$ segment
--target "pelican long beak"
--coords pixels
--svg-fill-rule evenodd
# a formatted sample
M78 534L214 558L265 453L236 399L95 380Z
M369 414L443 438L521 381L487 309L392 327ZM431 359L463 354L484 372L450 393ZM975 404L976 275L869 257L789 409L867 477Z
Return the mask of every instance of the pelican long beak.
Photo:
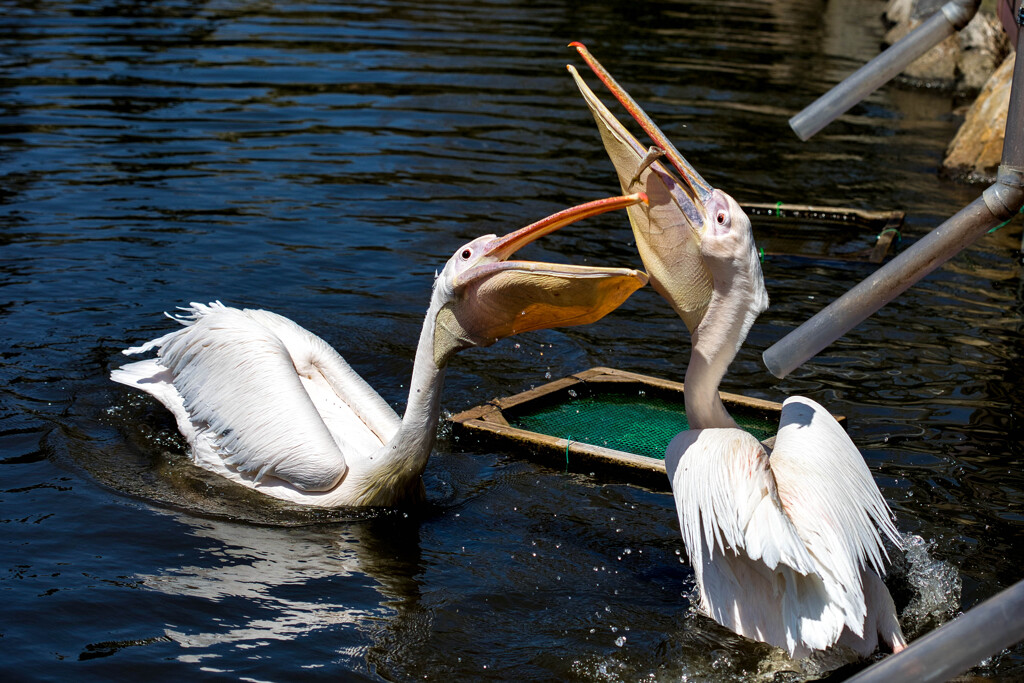
M466 283L469 279L498 270L520 268L524 262L507 261L513 254L534 241L572 223L607 212L647 203L648 199L645 193L640 192L631 194L597 200L563 210L502 237L494 237L483 246L483 257L490 261L472 269L456 280L456 286ZM564 266L551 266L559 268Z
M675 309L692 333L707 311L714 283L699 250L703 233L711 223L710 206L714 190L682 156L642 109L580 43L573 42L570 46L575 47L590 67L657 145L648 150L617 120L581 78L573 66L568 67L596 121L606 150L614 166L624 192L643 191L649 196L649 206L629 208L629 215L639 253L650 275L651 284ZM678 177L661 160L665 157L677 173Z
M588 324L597 321L619 306L635 291L648 282L648 274L634 269L543 263L521 260L508 260L515 252L537 239L581 219L618 209L644 204L648 199L642 192L629 195L596 201L562 211L507 235L486 240L482 246L483 262L470 268L455 279L456 301L453 313L464 333L475 345L484 346L511 335L550 327Z
M572 42L569 47L574 47L595 74L647 134L676 170L687 185L693 200L704 209L712 194L713 189L677 150L673 144L633 98L618 83L581 42ZM706 220L706 210L701 210L701 218ZM696 227L703 231L704 223Z

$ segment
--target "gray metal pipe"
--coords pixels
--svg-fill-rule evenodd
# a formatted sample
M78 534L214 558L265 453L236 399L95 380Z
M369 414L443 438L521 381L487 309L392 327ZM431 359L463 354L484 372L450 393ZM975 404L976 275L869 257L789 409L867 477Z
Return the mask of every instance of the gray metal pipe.
M979 197L922 239L830 304L766 350L763 354L763 361L770 372L780 379L784 377L954 255L997 224L983 197Z
M843 113L901 72L915 60L950 35L966 26L977 11L981 0L950 0L916 28L789 120L789 124L801 140L807 140Z
M936 683L949 680L990 656L1024 639L1024 580L1017 583L971 609L961 616L911 643L904 651L883 660L847 680L847 683L887 683L891 681L914 681L920 683Z
M1024 49L1024 0L1017 5L1016 21L1018 26L1015 63L1012 77L1011 94L1008 109L1004 143L1001 162L1003 166L1020 171L1024 171L1024 58L1020 57Z
M770 372L779 379L784 377L922 278L944 263L994 226L1013 217L1024 205L1024 59L1018 57L1024 50L1024 30L1018 32L1017 51L1004 139L1003 156L997 182L985 190L983 195L936 228L923 238L763 352L763 361ZM1024 5L1018 9L1018 25L1024 26Z

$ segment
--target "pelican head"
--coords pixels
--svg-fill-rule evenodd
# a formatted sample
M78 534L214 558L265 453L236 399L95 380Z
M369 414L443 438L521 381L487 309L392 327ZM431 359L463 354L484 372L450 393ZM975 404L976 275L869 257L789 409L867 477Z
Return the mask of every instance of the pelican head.
M454 351L470 347L484 347L511 335L551 327L589 324L598 320L619 306L635 291L648 282L647 273L632 269L543 263L512 259L515 253L531 242L573 222L602 213L647 202L645 193L599 200L565 210L502 237L488 235L477 238L459 248L448 261L435 283L435 298L439 303L434 333L435 361L442 366Z
M768 308L768 296L764 284L760 261L753 235L750 219L733 197L715 188L706 201L699 205L706 218L705 228L700 240L700 250L705 263L713 278L716 287L726 291L745 292L746 306L750 322Z

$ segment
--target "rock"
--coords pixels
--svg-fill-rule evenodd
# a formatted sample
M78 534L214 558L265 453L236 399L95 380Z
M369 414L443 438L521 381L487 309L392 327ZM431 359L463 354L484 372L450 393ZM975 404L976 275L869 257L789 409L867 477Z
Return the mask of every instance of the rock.
M977 182L992 182L1001 159L1015 54L1011 53L986 82L979 95L968 111L964 121L955 137L948 147L943 164L943 170L954 176Z
M884 12L884 16L892 24L905 23L912 19L920 20L929 16L945 4L946 0L890 0Z
M890 0L883 14L887 21L892 25L905 23L909 21L914 5L913 0Z
M982 88L1011 51L1009 39L1004 31L1000 22L995 16L979 12L959 35L961 51L958 62L959 86L970 91L976 91Z
M982 8L972 19L964 29L948 37L909 66L902 74L907 80L925 85L951 88L964 91L975 92L982 87L989 77L1010 51L1010 43L998 19L986 8ZM896 24L886 33L885 40L890 45L902 38L943 5L945 0L890 0L885 12L886 19Z

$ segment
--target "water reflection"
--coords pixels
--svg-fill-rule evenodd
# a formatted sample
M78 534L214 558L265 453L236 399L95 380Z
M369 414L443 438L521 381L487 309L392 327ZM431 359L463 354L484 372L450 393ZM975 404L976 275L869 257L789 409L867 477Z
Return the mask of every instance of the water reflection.
M184 599L197 610L218 614L214 620L169 624L164 636L184 649L180 659L230 669L233 665L225 651L258 651L276 641L297 641L320 632L350 644L338 649L339 656L357 663L363 659L376 630L416 601L417 587L415 578L420 561L419 540L415 523L394 524L390 522L302 527L287 530L175 515L175 520L189 530L199 556L207 564L167 567L156 574L135 576L146 588Z

